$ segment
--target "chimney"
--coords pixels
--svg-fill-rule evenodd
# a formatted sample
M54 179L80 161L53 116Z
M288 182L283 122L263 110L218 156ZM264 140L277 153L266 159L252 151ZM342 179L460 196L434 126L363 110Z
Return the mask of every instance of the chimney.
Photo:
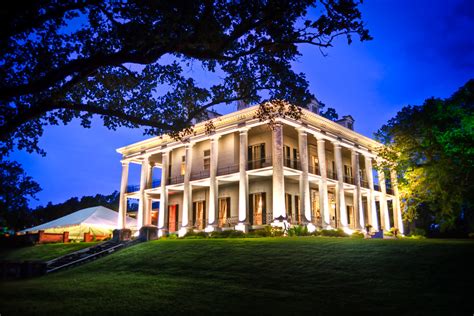
M319 111L320 105L319 101L315 98L312 98L310 102L307 106L309 111L313 112L314 113L319 115Z
M351 115L346 115L342 117L343 118L336 121L336 122L341 125L351 130L354 130L354 124L355 120L353 119Z
M248 107L248 105L245 101L241 100L238 100L237 103L237 111L243 110L244 109Z

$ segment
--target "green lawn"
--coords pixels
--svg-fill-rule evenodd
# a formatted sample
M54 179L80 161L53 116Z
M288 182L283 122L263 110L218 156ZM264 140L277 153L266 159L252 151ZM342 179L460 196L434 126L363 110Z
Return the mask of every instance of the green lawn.
M86 243L83 242L79 243L69 243L65 244L61 243L49 244L45 244L19 248L18 249L4 250L0 252L0 260L41 260L46 261L69 253L97 244L97 242L92 242Z
M134 315L146 313L158 315L173 314L273 314L367 314L473 315L474 311L473 274L474 243L470 241L426 240L360 240L341 238L290 238L189 240L162 240L140 244L80 267L35 279L7 282L0 285L0 312L2 316L39 313L51 315L97 313Z

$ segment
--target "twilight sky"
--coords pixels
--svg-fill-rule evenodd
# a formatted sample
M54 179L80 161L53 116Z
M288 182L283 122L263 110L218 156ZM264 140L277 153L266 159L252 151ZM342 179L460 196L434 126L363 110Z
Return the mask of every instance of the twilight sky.
M349 47L343 38L337 40L334 47L327 50L328 56L323 57L317 48L304 46L301 50L303 55L294 66L297 71L306 73L312 92L328 106L336 108L340 115L351 114L355 119L355 130L369 137L406 104L420 104L428 97L448 97L461 86L474 76L474 0L453 0L447 1L431 0L373 0L364 2L361 8L364 20L374 40L369 42L361 43L356 40ZM30 206L44 205L48 202L59 203L76 196L107 194L119 189L121 168L120 156L115 150L119 147L144 139L140 130L121 129L114 132L101 126L101 121L96 119L91 129L83 129L76 120L66 126L46 127L39 144L47 153L47 157L16 151L11 158L20 162L26 171L43 189L37 196L39 201L31 200ZM131 164L129 184L139 184L139 166ZM221 113L231 112L234 108L218 108ZM199 82L205 82L207 77L200 75Z

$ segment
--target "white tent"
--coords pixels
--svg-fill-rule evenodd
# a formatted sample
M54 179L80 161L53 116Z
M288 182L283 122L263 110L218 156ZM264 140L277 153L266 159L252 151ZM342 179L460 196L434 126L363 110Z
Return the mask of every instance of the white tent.
M117 227L118 219L118 213L102 206L97 206L80 210L65 216L37 226L20 231L20 233L35 232L42 230L49 233L60 233L68 231L70 239L82 239L84 233L89 232L95 235L102 235L109 234ZM127 216L127 227L131 229L136 229L137 224L135 219Z

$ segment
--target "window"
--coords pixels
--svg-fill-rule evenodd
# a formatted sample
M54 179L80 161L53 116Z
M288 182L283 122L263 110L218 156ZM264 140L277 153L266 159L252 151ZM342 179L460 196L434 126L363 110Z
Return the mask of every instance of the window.
M289 167L290 167L291 161L291 151L290 147L285 145L284 148L284 166Z
M181 165L180 174L183 176L185 174L186 168L186 160L185 156L182 156L182 160Z
M218 221L219 227L223 227L227 222L227 218L228 220L231 216L230 201L230 197L226 197L222 198L219 198L218 202L219 208Z
M204 150L204 152L203 157L204 155L203 162L203 166L204 170L210 170L210 150Z
M313 155L311 157L311 166L310 171L312 168L312 173L315 174L319 174L319 161L317 156Z
M250 170L255 169L262 168L264 163L265 163L265 143L263 143L256 145L248 146L248 169Z
M293 148L293 166L291 166L295 169L298 169L299 155L299 153L297 149L295 148Z

